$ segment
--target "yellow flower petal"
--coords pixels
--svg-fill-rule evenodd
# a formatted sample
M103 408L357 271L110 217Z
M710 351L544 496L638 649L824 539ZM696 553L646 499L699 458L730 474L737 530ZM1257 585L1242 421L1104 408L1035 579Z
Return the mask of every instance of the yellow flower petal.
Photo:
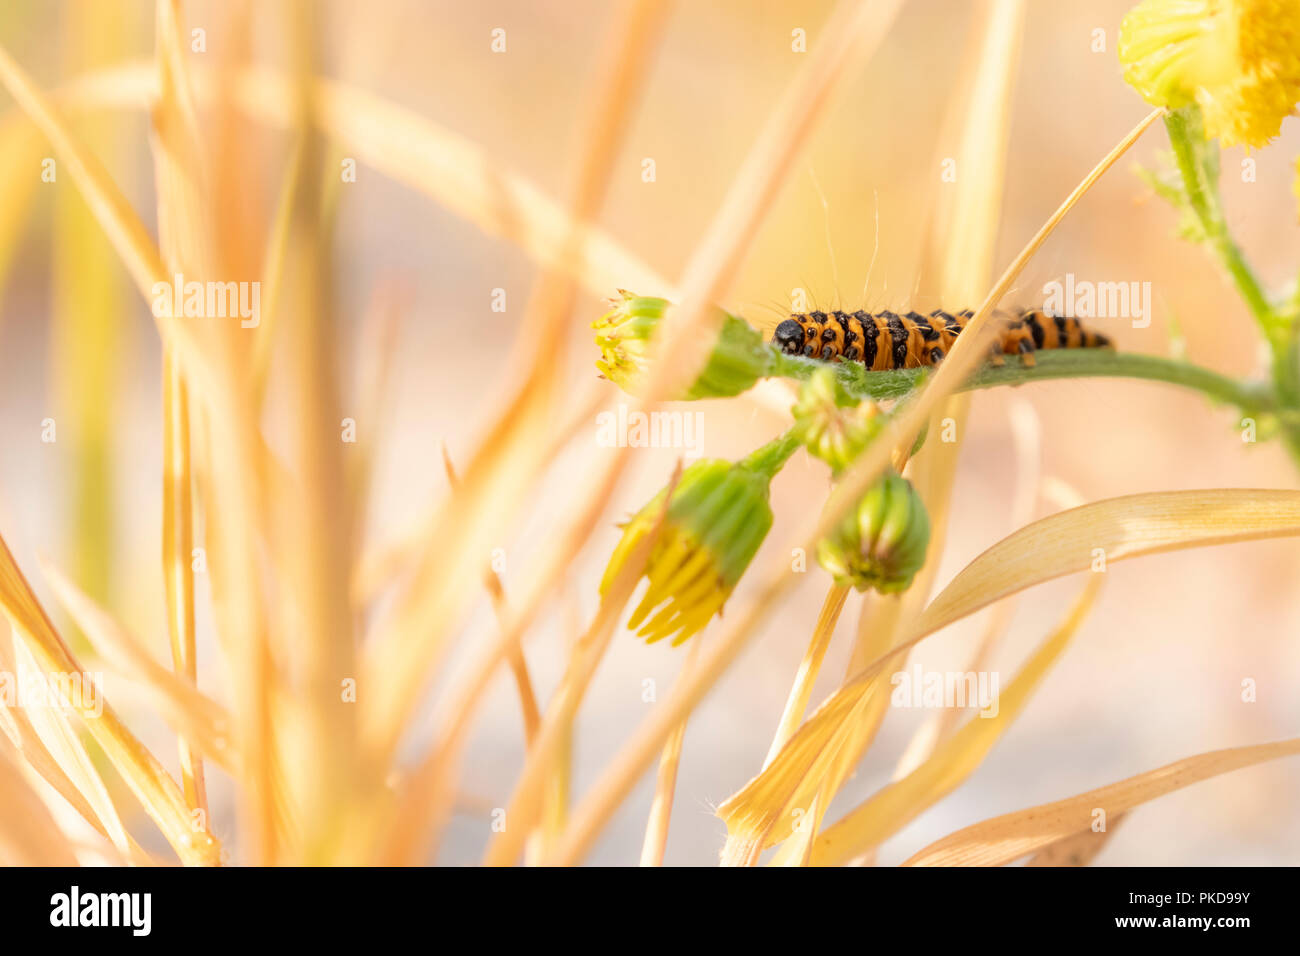
M1281 125L1300 99L1300 5L1291 0L1145 0L1127 15L1120 29L1119 54L1126 80L1151 104L1175 108L1198 104L1204 116L1207 138L1218 138L1224 145L1263 146L1279 134Z

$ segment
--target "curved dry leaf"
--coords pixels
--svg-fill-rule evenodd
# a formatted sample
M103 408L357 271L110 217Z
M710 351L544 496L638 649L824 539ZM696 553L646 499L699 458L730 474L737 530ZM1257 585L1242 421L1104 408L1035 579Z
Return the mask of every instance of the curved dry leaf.
M1165 794L1215 776L1282 757L1300 755L1300 737L1273 743L1225 749L1200 754L1070 798L1007 814L967 827L926 847L902 864L906 866L960 865L965 866L994 866L1008 863L1051 844L1092 828L1095 810L1104 809L1113 827L1117 816Z
M765 767L774 759L802 721L823 660L833 636L849 590L848 586L832 585L825 598L807 649L796 676L763 765ZM723 865L755 866L768 834L741 832L728 833L721 857ZM820 816L815 814L810 817L801 817L796 832L806 832L809 819L819 820ZM853 721L853 725L858 726L862 721Z
M1047 845L1026 862L1027 867L1076 867L1087 866L1101 851L1127 815L1122 813L1110 818L1107 822L1107 829L1100 832L1088 830L1061 839Z
M769 845L793 830L798 803L812 800L835 760L843 743L842 732L859 723L870 701L885 690L879 684L868 680L859 685L855 694L837 693L828 698L786 744L773 761L744 787L718 807L717 814L725 823L729 834L737 835L743 840Z
M1001 598L1063 575L1092 568L1095 549L1101 548L1108 563L1145 554L1261 538L1300 535L1300 492L1244 489L1221 490L1160 492L1110 499L1052 515L1013 533L976 558L932 601L907 639L863 669L820 706L770 765L718 809L728 827L766 832L778 823L806 779L820 777L824 750L837 736L844 721L867 698L876 677L904 651L941 628Z
M1132 557L1185 548L1300 534L1300 491L1239 489L1212 489L1139 494L1104 500L1062 512L1029 525L1003 539L979 556L928 606L917 627L927 633L1032 584L1091 568L1100 557L1105 565ZM1025 578L1020 581L1007 573L1013 569Z
M811 640L796 676L764 764L769 764L802 722L823 660L828 649L850 589L846 586L832 585L827 594L817 620Z

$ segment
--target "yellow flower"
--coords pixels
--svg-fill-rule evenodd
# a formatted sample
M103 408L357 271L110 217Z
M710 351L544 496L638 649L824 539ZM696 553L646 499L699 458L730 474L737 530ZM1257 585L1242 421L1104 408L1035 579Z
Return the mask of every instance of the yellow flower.
M651 337L670 304L661 298L639 296L621 289L618 298L611 301L612 309L591 325L602 357L595 363L603 375L629 393L638 394L651 359L650 346ZM767 373L772 359L772 353L759 332L737 317L727 314L723 320L722 328L709 361L699 378L680 398L685 400L733 396L748 390Z
M710 459L694 463L684 471L668 505L662 530L646 565L648 588L627 625L650 643L675 634L674 645L680 644L704 627L721 610L769 531L773 518L768 501L771 479L799 445L794 439L782 437L740 462ZM607 566L600 588L603 596L638 544L652 531L662 511L666 488L629 520Z
M1292 113L1300 97L1300 4L1295 0L1144 0L1126 16L1121 26L1118 51L1126 80L1151 104L1175 109L1198 104L1204 116L1207 138L1217 138L1225 145L1263 146L1279 134L1282 120Z

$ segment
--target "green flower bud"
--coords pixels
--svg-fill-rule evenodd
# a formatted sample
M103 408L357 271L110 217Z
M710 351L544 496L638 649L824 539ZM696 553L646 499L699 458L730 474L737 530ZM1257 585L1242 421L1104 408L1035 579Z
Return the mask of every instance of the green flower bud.
M925 507L911 483L891 471L869 489L858 504L818 546L818 560L840 586L852 586L861 591L873 588L882 593L894 593L906 590L923 564L929 543L930 525Z
M612 309L591 325L596 331L595 341L602 353L596 364L604 376L629 393L638 394L650 360L650 339L670 304L662 298L642 297L621 290ZM737 317L727 314L710 359L697 380L679 399L686 400L734 396L747 390L767 374L773 355L759 332Z
M770 481L799 444L791 439L782 437L740 462L712 459L701 460L685 469L668 505L663 527L644 571L650 584L627 625L650 643L675 634L674 645L682 643L705 626L720 611L753 558L773 523L769 499ZM623 535L609 561L599 589L603 596L640 542L653 530L664 508L665 488L625 524Z
M795 422L793 433L811 454L830 465L834 474L839 474L874 440L881 430L883 418L878 407L870 400L859 401L848 394L839 383L832 368L828 366L817 370L802 386L798 399L792 410Z

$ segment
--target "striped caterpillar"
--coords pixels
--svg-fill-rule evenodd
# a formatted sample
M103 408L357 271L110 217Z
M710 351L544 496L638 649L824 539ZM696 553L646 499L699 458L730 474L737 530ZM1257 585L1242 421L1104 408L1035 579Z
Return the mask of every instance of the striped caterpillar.
M914 312L901 315L888 311L873 313L862 311L851 313L836 310L829 313L818 311L794 314L777 325L772 342L787 354L808 356L825 360L861 361L870 372L938 365L974 313L969 309L953 314L938 309L927 316ZM991 353L993 365L1005 364L1002 355L1020 355L1025 365L1034 365L1032 353L1040 349L1112 347L1107 337L1084 328L1076 318L1051 316L1041 310L1025 309L1011 316L999 310L996 314L1003 323L1003 330Z

